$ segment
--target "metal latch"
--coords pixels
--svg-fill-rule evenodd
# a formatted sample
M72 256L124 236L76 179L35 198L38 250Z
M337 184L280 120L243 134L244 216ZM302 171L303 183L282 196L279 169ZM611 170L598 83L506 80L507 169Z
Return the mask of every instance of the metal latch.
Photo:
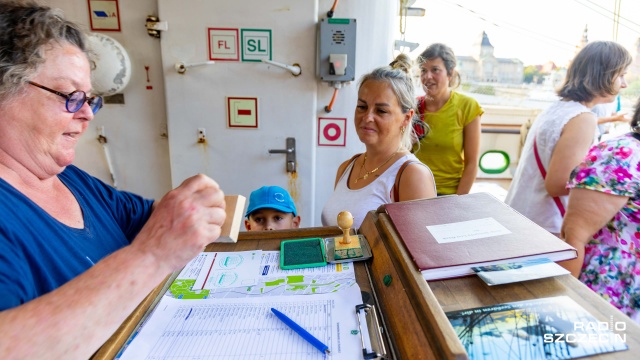
M165 21L159 21L158 16L148 15L146 19L146 27L148 35L156 38L160 38L160 31L168 31L168 23Z
M267 151L271 154L279 153L286 154L286 171L292 173L296 172L296 157L295 142L295 138L291 137L286 138L286 149L270 149Z

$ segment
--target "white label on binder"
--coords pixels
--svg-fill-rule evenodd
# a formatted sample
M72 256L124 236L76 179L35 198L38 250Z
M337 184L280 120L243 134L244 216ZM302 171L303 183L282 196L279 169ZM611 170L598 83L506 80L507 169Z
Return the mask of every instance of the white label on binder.
M427 230L431 233L438 243L447 243L499 236L512 233L509 230L492 217L488 218L459 222L445 224L426 226Z

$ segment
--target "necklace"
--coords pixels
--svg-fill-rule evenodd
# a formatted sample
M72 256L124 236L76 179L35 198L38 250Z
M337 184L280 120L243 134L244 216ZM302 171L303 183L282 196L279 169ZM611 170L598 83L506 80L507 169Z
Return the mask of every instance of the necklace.
M367 157L367 153L365 151L363 162L360 168L359 169L358 175L354 183L356 183L360 180L366 180L369 176L369 175L373 174L386 164L397 154L400 149L400 146L393 154L380 165L374 169L370 171L366 171L364 175L364 176L361 177L362 170L364 169Z

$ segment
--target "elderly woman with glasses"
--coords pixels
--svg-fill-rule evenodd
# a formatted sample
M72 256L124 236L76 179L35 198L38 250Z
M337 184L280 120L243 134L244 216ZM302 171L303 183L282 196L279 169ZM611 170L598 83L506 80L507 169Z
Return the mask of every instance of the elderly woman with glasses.
M0 3L0 200L0 354L1 359L89 358L108 338L144 298L168 274L183 266L219 235L225 216L224 195L214 181L202 175L194 176L156 202L112 188L72 165L77 142L102 104L100 96L91 96L90 68L84 36L77 26L63 19L57 11L32 3L5 0Z

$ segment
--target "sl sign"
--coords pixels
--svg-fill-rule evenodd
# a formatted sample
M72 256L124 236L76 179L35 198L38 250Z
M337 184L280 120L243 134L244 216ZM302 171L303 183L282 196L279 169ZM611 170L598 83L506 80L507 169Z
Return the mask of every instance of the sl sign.
M263 59L272 60L271 30L265 29L241 29L242 49L242 62L259 62Z

